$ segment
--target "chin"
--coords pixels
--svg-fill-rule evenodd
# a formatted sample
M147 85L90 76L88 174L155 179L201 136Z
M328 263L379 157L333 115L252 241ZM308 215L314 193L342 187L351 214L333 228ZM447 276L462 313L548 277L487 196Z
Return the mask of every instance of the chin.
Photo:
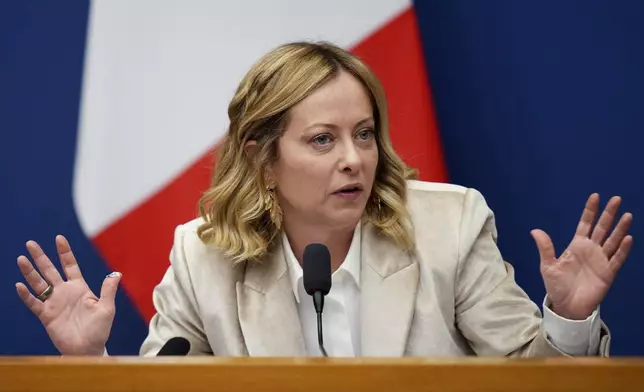
M331 224L335 227L340 228L355 228L360 221L364 215L364 209L344 209L342 210L336 210L330 217L333 223Z

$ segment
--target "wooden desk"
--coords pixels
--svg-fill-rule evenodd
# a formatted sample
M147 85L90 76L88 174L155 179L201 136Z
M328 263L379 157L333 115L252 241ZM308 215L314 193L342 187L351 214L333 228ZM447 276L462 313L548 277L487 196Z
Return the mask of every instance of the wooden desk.
M232 392L277 391L281 392L296 391L316 392L365 391L443 391L450 392L473 391L585 391L644 391L644 359L557 358L539 359L497 359L469 358L454 360L414 359L289 359L178 357L149 358L129 357L81 358L69 357L0 357L0 391L85 391L228 391Z

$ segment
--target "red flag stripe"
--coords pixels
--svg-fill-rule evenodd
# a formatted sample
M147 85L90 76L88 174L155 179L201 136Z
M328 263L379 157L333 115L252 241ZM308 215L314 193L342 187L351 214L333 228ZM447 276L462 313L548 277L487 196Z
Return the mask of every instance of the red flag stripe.
M114 222L94 238L93 242L101 255L112 269L123 274L121 283L137 309L148 322L155 312L152 301L152 289L159 283L169 265L169 255L176 226L193 219L198 215L197 202L202 192L208 187L214 161L211 154L206 154L161 190L139 205L122 218Z

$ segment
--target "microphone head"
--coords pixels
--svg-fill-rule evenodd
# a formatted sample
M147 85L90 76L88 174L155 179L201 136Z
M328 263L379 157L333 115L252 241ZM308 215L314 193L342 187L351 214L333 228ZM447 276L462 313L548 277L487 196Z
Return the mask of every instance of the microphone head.
M324 295L328 294L330 290L332 281L331 276L330 254L328 248L322 244L313 243L308 245L304 250L303 261L303 282L305 290L309 295L313 295L314 292L319 291Z
M188 354L190 350L190 342L186 339L182 337L173 337L166 342L160 350L156 356L184 356Z

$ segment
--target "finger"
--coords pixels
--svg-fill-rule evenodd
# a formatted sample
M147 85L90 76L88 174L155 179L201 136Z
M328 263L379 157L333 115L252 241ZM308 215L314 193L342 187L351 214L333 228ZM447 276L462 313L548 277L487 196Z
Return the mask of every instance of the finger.
M593 193L588 199L577 227L576 233L574 234L588 237L590 235L599 207L599 196L597 193Z
M627 234L630 228L633 219L631 213L625 213L621 218L615 227L615 228L611 234L605 242L603 248L605 255L610 259L615 253L618 247L622 242L624 238Z
M620 206L621 202L621 197L615 196L610 199L600 217L593 231L591 236L591 240L596 243L602 245L609 231L610 231Z
M69 243L65 237L59 234L56 238L56 245L60 260L64 270L66 277L70 280L78 279L82 279L82 273L69 244Z
M551 263L556 261L555 249L551 239L545 232L541 230L536 229L531 231L531 234L535 241L538 249L541 261L545 263Z
M631 249L633 241L632 236L628 235L621 242L619 247L613 256L610 260L609 264L615 273L619 270L625 261Z
M118 286L122 276L122 274L118 272L113 272L107 276L102 285L100 298L99 300L99 304L109 307L114 308L115 306L115 298Z
M39 273L33 266L27 257L23 256L18 256L17 263L19 268L23 276L33 291L38 294L42 293L48 286L48 283L43 279Z
M18 295L28 308L39 318L44 308L44 304L33 296L29 291L27 287L22 283L16 283L16 288Z
M34 241L27 241L27 248L38 269L46 281L50 283L55 286L63 282L62 278L58 271L46 255L38 244Z

